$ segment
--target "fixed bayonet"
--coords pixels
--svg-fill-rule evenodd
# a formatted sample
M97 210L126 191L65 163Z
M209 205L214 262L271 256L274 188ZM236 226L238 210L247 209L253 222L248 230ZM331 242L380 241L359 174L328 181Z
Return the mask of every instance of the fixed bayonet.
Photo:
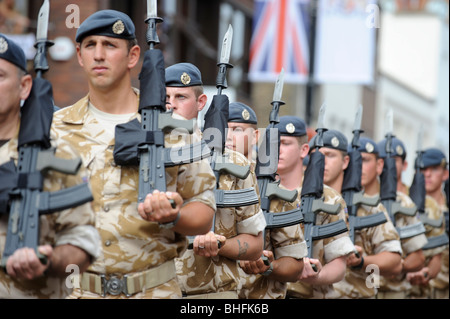
M221 52L218 65L219 71L216 80L216 86L218 90L217 95L222 95L222 90L227 88L227 83L226 76L228 68L233 68L233 65L228 62L230 62L231 48L233 36L233 29L231 25L229 25L228 29L223 38Z
M228 29L224 36L222 43L222 47L221 52L219 63L222 64L228 64L230 60L231 50L232 41L233 37L233 29L231 25L229 25Z
M47 41L48 33L49 16L50 6L49 0L44 0L44 2L40 9L38 16L38 19L36 37L37 41Z
M156 18L157 16L157 0L147 0L147 18Z
M284 85L284 67L279 74L276 81L273 96L273 100L274 102L278 102L281 101Z

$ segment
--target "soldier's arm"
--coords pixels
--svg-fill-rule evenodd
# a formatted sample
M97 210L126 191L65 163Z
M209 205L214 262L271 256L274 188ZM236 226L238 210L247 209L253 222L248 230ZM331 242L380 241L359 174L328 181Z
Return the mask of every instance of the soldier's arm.
M402 259L400 254L395 252L384 251L377 254L373 255L364 256L364 263L361 269L365 269L368 265L373 264L377 265L382 276L395 276L401 273L402 265L401 261Z
M227 239L225 244L219 251L219 255L232 259L237 260L256 260L261 256L262 252L263 241L262 232L257 235L245 234L240 234L232 238Z
M11 277L30 280L45 275L62 278L67 276L66 267L70 264L78 265L80 273L87 269L91 262L91 256L86 252L80 248L69 244L65 244L53 248L49 245L39 246L39 252L47 257L48 260L46 264L42 264L34 250L29 248L22 248L17 250L13 255L8 258L7 265L7 272Z
M212 226L214 211L211 207L201 202L191 202L182 207L183 201L182 197L177 192L160 192L156 189L152 194L148 194L143 203L138 204L138 211L141 217L148 221L157 222L163 225L174 225L170 229L178 233L188 236L194 236L200 234L204 234L208 233ZM168 199L174 200L175 207L172 206Z
M415 251L407 255L403 261L403 270L402 270L404 273L417 271L423 268L425 264L425 257L422 250L421 249L416 251Z

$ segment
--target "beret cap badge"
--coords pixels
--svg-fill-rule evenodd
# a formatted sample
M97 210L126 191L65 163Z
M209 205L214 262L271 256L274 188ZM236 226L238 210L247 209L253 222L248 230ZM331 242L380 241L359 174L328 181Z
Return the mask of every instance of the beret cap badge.
M191 77L185 72L183 72L183 74L181 76L181 81L184 85L188 85L191 81Z
M402 156L404 152L404 151L401 145L397 145L396 148L396 153L400 156Z
M331 139L331 143L333 147L338 147L340 142L339 143L339 139L335 136Z
M286 125L286 131L291 134L295 132L295 127L293 123L290 123Z
M113 25L112 28L113 32L118 35L122 34L125 30L125 26L123 22L121 20L117 20Z
M368 153L372 153L374 151L374 147L371 143L367 142L365 146L365 148Z
M0 54L1 54L5 53L8 49L8 44L6 40L4 39L6 38L0 37Z
M247 121L248 120L250 119L250 114L247 110L243 110L242 113L242 118Z

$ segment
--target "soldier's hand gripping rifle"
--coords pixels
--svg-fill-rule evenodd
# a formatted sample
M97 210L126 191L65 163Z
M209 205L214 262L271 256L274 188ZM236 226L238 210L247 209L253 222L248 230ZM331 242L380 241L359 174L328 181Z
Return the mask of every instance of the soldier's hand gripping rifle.
M140 87L139 113L141 114L141 123L136 119L127 123L116 126L115 137L116 142L114 152L114 161L120 165L139 165L139 180L138 203L144 202L146 196L156 190L164 192L166 188L165 167L190 163L210 156L211 152L204 142L191 144L180 147L169 148L165 149L164 144L164 133L177 128L185 133L193 133L193 121L172 119L171 113L166 113L166 107L165 66L162 52L154 47L159 41L156 28L156 24L163 21L157 15L156 0L147 0L148 12L146 22L148 26L146 37L149 48L145 53L143 64L139 77ZM176 204L170 199L172 206Z
M55 157L55 148L51 148L50 131L54 109L51 83L41 76L49 69L46 56L47 50L53 43L47 40L47 34L50 5L49 0L45 0L39 11L37 31L36 53L34 61L34 67L36 74L30 94L21 109L21 120L18 143L19 158L17 167L11 162L6 163L0 171L7 169L6 181L12 188L9 192L9 215L6 242L1 262L2 268L6 267L7 259L18 249L25 247L33 248L42 263L47 264L47 258L38 252L39 240L39 220L41 215L52 213L80 205L93 200L89 185L85 183L55 192L43 192L43 185L45 176L48 171L52 170L67 174L76 174L82 163L80 158L66 160Z
M324 103L320 109L316 132L318 133L314 138L314 144L312 148L316 151L310 153L310 159L307 167L305 171L301 194L301 204L300 208L304 219L304 235L308 250L308 257L312 258L313 254L313 241L335 236L348 231L346 223L343 219L327 224L319 225L315 225L316 221L316 213L322 212L335 215L338 214L341 208L340 204L336 204L332 205L324 203L323 192L323 180L325 160L324 156L319 150L323 145L323 132L327 130L324 126L324 119L326 108ZM316 272L317 270L315 265L311 265Z
M422 159L423 153L422 147L423 131L423 127L421 127L418 134L417 151L416 150L417 155L415 161L415 172L409 192L410 197L417 207L417 215L419 219L424 225L435 228L440 228L444 220L443 215L438 219L433 219L429 218L425 210L426 197L425 178L421 170L423 167ZM428 241L426 245L422 249L426 250L447 245L449 242L448 233L437 236L427 237Z
M349 154L350 160L347 168L344 173L344 178L342 188L342 195L346 203L348 214L349 234L352 241L354 244L356 230L372 227L385 223L387 220L385 216L382 212L366 216L357 217L357 211L360 205L375 206L379 204L379 198L373 198L365 197L363 194L361 182L362 166L362 158L359 150L360 144L360 135L363 131L361 128L361 124L363 109L362 105L359 105L355 119L352 143L352 150ZM355 253L358 257L359 253Z
M221 54L219 64L219 72L216 81L217 93L214 97L205 115L205 121L203 133L203 138L212 152L212 156L210 159L211 167L216 177L217 185L215 192L216 203L217 207L236 207L253 205L259 202L259 198L254 188L238 190L224 190L220 189L219 180L221 174L227 173L241 179L247 178L250 172L250 166L241 166L230 162L224 152L228 125L229 105L229 100L227 95L222 94L222 90L227 88L226 74L228 69L233 67L229 62L230 57L233 32L231 25L230 25L223 39Z
M408 216L415 216L417 211L417 207L405 207L401 205L401 203L396 200L397 196L397 173L395 159L392 155L393 151L392 145L392 141L395 136L393 134L393 110L388 110L386 118L387 126L385 150L385 154L383 170L380 179L380 196L382 204L385 206L391 220L399 234L400 239L404 239L416 236L425 232L425 229L422 223L400 227L396 226L396 215L400 214Z

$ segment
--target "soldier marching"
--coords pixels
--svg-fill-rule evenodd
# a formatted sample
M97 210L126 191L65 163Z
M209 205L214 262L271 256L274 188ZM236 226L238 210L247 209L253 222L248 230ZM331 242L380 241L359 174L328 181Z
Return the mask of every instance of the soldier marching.
M88 182L92 196L89 203L80 203L39 217L39 237L37 247L21 247L5 258L0 271L0 298L145 299L215 298L224 299L407 299L413 298L448 299L448 193L443 190L448 177L448 160L440 149L430 148L418 153L417 174L422 173L424 211L419 210L409 186L399 182L407 148L390 133L378 144L367 136L359 136L363 131L358 126L355 146L348 142L343 133L326 127L321 120L314 139L308 141L306 122L295 116L278 116L282 90L277 83L267 128L257 128L258 119L252 107L238 101L225 104L225 130L216 130L212 137L224 148L217 153L217 144L205 142L206 136L194 121L207 102L199 68L184 61L166 68L156 29L157 18L156 2L149 8L146 52L140 75L141 89L132 86L132 70L137 67L141 52L133 21L125 13L113 10L101 10L87 17L76 33L78 63L85 73L89 90L82 99L53 113L49 135L60 158L81 158L81 170L71 175L42 170L35 174L19 174L19 129L26 125L20 122L20 100L28 101L33 82L27 73L24 52L5 35L0 34L0 91L13 97L2 104L0 118L0 218L0 254L4 254L12 237L17 189L28 188L35 190L35 178L44 183L37 195L42 202L44 192ZM350 222L349 211L356 201L346 202L344 181L355 153L361 158L356 173L359 201ZM224 197L251 189L257 202L225 205ZM218 97L226 94L226 68L230 68L229 55L219 64ZM352 222L377 214L384 215L383 222L358 228ZM215 170L223 159L249 172L241 177L227 164L218 174ZM64 267L68 262L79 266L79 273L64 281ZM401 206L410 208L411 214L394 211ZM386 190L393 188L394 198L386 198ZM18 80L15 94L7 87ZM211 127L214 113L204 122ZM310 161L305 171L303 163L307 155ZM260 173L269 166L274 170L270 173ZM60 258L72 256L64 264Z

